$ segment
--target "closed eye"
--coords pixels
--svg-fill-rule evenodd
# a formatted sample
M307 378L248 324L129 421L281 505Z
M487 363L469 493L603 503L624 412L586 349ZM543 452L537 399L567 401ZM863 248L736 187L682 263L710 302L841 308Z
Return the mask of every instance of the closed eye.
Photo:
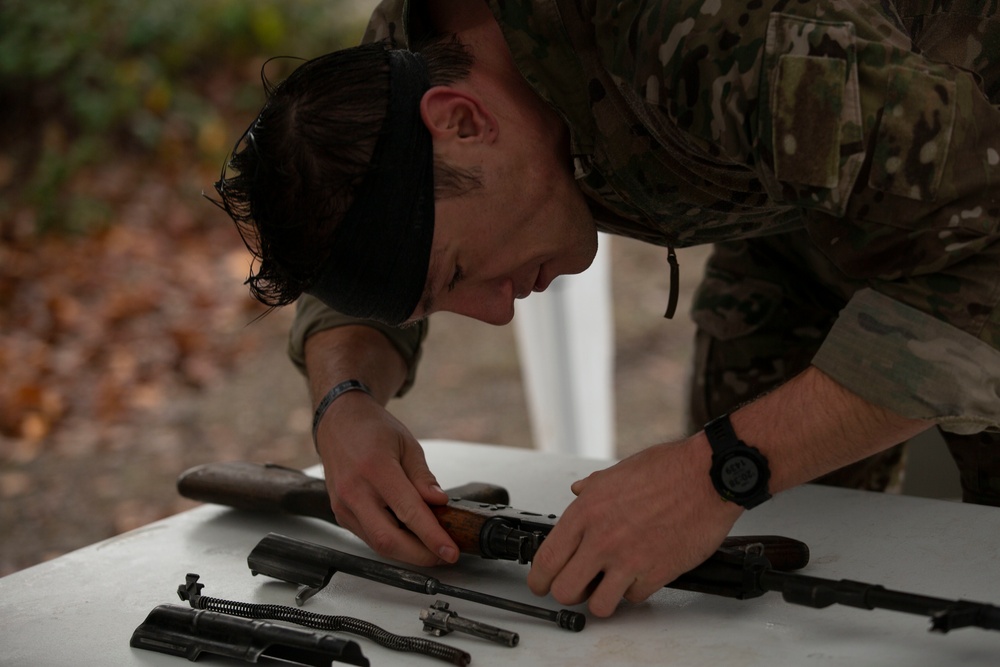
M450 292L453 291L459 281L461 281L465 276L463 269L460 265L456 265L455 270L453 276L451 280L448 284L446 289Z

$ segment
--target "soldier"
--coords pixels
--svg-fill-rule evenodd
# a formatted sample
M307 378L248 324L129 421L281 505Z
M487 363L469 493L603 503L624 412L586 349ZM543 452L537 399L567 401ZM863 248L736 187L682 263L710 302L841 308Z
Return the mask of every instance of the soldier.
M545 289L555 276L584 270L594 256L598 228L667 247L716 244L692 312L699 328L690 438L653 446L571 486L577 495L539 551L528 578L532 590L569 605L587 599L594 615L610 616L622 597L639 602L714 551L741 513L785 489L816 479L865 488L883 488L904 441L933 426L941 429L960 467L966 500L1000 505L1000 309L1000 206L996 182L1000 175L1000 29L991 3L888 0L621 3L538 0L409 2L386 0L375 10L364 45L307 62L274 89L229 162L234 173L216 187L260 263L250 288L262 302L278 306L300 298L290 351L307 374L315 405L314 435L337 519L383 555L420 565L456 561L459 552L425 505L446 502L413 436L383 408L390 398L410 388L428 314L445 309L499 325L512 319L514 300Z

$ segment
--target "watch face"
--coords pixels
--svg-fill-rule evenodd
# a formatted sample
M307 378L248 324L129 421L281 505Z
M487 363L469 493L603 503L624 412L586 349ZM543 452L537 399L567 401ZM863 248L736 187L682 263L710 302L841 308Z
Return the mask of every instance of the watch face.
M757 462L748 456L738 453L725 460L719 469L720 480L727 489L736 494L744 494L754 490L760 477Z

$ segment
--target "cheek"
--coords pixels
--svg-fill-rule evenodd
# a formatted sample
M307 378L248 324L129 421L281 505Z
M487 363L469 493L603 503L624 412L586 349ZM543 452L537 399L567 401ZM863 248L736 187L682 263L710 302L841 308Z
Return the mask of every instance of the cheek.
M504 325L509 323L514 316L513 296L508 288L491 282L491 286L480 286L476 287L468 286L464 289L456 289L441 309L494 325Z
M578 273L590 266L597 252L598 240L597 229L589 210L584 203L578 201L574 198L544 212L547 216L538 222L547 226L545 242L551 250L556 263L552 266L558 269L560 273Z

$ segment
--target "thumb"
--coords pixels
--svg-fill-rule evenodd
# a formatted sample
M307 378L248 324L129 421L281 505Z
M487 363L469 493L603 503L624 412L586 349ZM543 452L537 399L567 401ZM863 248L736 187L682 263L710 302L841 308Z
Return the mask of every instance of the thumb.
M578 497L591 482L595 478L602 472L601 470L590 473L587 477L576 481L571 484L571 491Z
M582 492L589 482L590 478L588 475L588 477L580 480L575 481L571 486L571 490L573 494L578 496Z
M449 502L449 497L432 477L432 482L425 487L418 484L416 485L419 490L421 495L428 504L443 505Z
M440 505L449 502L449 496L443 491L435 477L428 467L422 452L416 452L406 457L403 462L404 471L411 482L426 503Z

